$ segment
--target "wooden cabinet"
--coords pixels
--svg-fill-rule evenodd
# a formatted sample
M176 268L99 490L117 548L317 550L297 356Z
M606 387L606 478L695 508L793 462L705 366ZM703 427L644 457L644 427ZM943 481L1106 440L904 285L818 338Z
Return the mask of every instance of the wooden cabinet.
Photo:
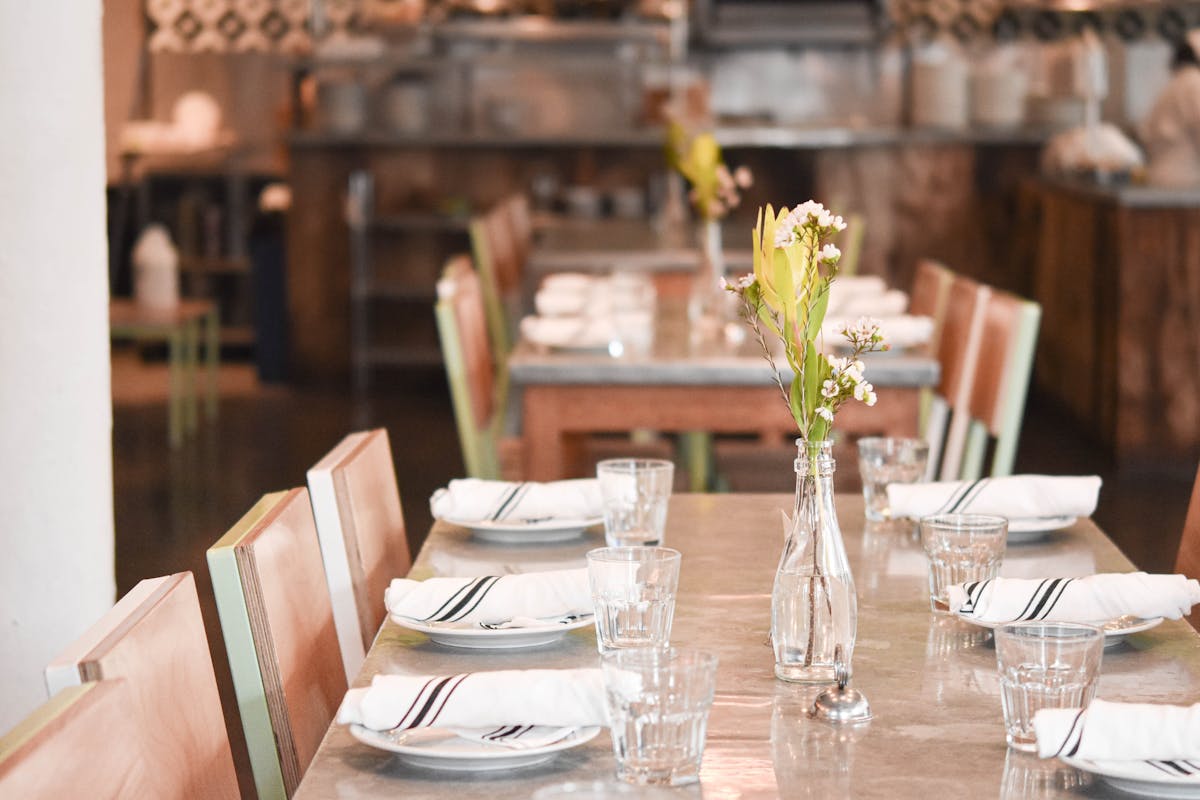
M1120 466L1168 468L1180 464L1192 469L1200 452L1200 191L1167 191L1142 187L1104 188L1085 184L1039 181L1040 235L1034 271L1034 296L1045 308L1035 369L1037 384L1054 396L1111 449Z

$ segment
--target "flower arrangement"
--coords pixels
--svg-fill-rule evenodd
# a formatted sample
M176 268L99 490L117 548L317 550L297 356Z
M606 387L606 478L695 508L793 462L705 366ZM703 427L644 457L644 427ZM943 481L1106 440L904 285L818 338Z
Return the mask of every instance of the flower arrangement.
M740 190L752 186L753 180L750 170L743 166L731 172L724 162L719 144L711 133L705 132L690 138L682 125L674 121L668 126L666 152L668 164L690 183L689 200L705 223L719 219L740 203Z
M840 330L848 345L848 355L821 354L819 346L831 285L837 275L840 250L827 239L847 228L844 219L811 200L792 209L782 208L776 213L770 205L760 210L753 234L753 272L733 282L724 281L725 289L739 297L742 317L755 334L802 437L812 442L828 438L837 410L851 398L871 406L877 401L874 389L864 376L863 353L888 349L877 321L866 317ZM795 375L786 389L763 328L782 341L785 358Z

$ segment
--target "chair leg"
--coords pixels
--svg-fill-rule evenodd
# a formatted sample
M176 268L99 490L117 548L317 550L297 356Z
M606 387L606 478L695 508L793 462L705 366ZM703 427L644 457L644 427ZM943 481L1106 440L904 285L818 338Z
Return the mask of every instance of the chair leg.
M689 472L690 491L695 492L706 492L710 491L713 473L713 462L712 435L706 431L689 431L681 434L681 442Z
M183 391L182 359L183 341L183 331L177 327L172 329L168 335L168 364L169 386L168 411L168 438L171 448L177 448L182 444L184 423L182 399Z

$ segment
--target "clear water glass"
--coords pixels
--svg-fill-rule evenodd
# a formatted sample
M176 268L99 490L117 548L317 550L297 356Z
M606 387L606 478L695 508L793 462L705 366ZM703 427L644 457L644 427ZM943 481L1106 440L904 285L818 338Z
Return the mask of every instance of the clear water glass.
M857 444L866 518L878 522L892 519L887 492L887 485L891 483L916 483L924 477L929 453L928 443L922 439L889 437L866 437L858 440Z
M715 690L717 658L708 653L667 648L645 648L619 651L604 656L602 663L618 779L632 784L681 786L698 781L705 742L707 722Z
M587 555L590 588L594 607L598 649L602 654L624 648L664 647L669 644L681 558L679 551L661 547L615 547L592 550Z
M668 460L650 459L610 459L597 463L597 476L602 497L607 545L612 547L625 546L650 546L662 544L668 508L674 477L674 464Z
M948 514L922 518L919 525L921 540L929 560L930 607L936 611L948 610L947 588L952 585L994 578L998 574L1006 548L1008 521L1002 517L968 514Z
M1037 711L1044 708L1087 708L1094 695L1103 653L1104 632L1096 626L1075 623L1026 622L1000 626L995 632L997 662L1000 675L1002 707L1008 745L1016 750L1036 752L1036 738L1032 720Z

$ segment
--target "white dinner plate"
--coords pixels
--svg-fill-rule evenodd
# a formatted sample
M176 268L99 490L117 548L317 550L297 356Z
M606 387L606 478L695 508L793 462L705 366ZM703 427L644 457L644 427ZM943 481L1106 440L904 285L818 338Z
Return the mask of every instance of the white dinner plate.
M474 623L443 622L428 623L392 615L392 620L399 626L425 634L436 643L453 647L475 649L510 649L542 646L559 640L569 631L594 625L594 617L590 615L565 623L551 622L535 627L485 629Z
M1163 622L1164 617L1140 618L1129 615L1105 622L1090 622L1105 630L1105 648L1113 647L1122 642L1126 636L1153 628ZM994 622L975 619L960 612L956 612L955 616L974 625L991 629L1010 623L1006 622ZM1044 620L1049 623L1056 620Z
M1071 757L1060 757L1060 760L1072 767L1098 776L1105 782L1122 791L1136 795L1157 798L1200 798L1200 762L1096 761ZM1172 768L1171 763L1178 763L1186 770L1186 764L1196 765L1194 771L1185 776Z
M1007 542L1012 543L1022 543L1040 540L1052 532L1067 528L1077 523L1078 517L1070 516L1051 516L1045 517L1014 519L1009 519Z
M599 733L600 727L577 728L560 741L538 747L519 749L461 738L449 730L434 728L421 728L404 731L375 731L353 723L349 731L359 741L370 746L395 753L408 763L422 767L444 770L474 772L536 765L550 760L560 751L579 746L589 741Z
M442 518L442 521L466 528L478 539L505 544L546 543L565 541L579 537L589 528L603 523L603 516L579 519L552 518L534 521L509 520L499 521Z

